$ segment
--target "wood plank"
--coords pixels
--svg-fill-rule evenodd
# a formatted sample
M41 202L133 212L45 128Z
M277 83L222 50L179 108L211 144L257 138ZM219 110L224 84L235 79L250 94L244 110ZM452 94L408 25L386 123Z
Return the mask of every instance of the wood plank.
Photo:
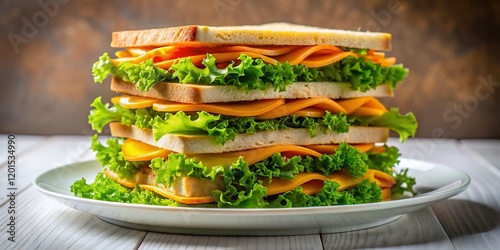
M46 136L22 135L15 135L15 155L16 157L20 155L32 146L37 143L44 139L49 138ZM0 148L3 150L0 150L0 166L2 166L6 165L8 152L7 153L8 140L8 136L7 134L3 134L1 135L0 136Z
M141 245L139 249L143 250L158 249L323 249L320 236L316 235L286 236L268 237L232 237L210 236L197 236L170 234L148 233Z
M1 240L2 249L137 249L140 243L147 233L142 231L127 229L104 222L92 215L69 208L43 195L31 186L18 195L16 207L16 242L12 242L8 241L5 231ZM2 225L7 225L8 221L7 204L4 204L1 210L4 211L0 215Z
M399 146L404 157L441 163L461 170L465 172L470 176L472 180L468 189L462 193L454 197L436 204L432 208L438 219L451 240L457 248L468 249L496 249L500 241L500 192L499 194L500 186L499 177L487 167L469 156L462 150L461 150L457 141L449 140L418 139L409 141Z
M467 153L470 157L490 168L490 170L497 174L500 179L500 140L461 140L459 145L460 145L462 150Z
M89 151L90 141L88 137L80 136L52 136L33 145L30 150L23 153L17 157L16 168L16 175L15 186L19 192L31 184L34 179L40 174L50 169L84 160L80 157ZM0 187L8 187L7 178L0 178ZM5 165L0 168L0 172L7 173L7 166ZM6 200L6 196L0 196L0 204Z
M389 247L397 249L454 249L454 247L432 212L430 208L427 208L405 215L393 222L377 227L366 229L356 231L322 235L323 244L325 249L352 249L385 248Z

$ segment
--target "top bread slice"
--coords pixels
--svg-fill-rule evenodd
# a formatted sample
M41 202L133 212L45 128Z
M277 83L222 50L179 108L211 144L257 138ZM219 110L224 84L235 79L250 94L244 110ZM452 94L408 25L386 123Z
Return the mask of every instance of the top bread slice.
M274 45L319 45L324 44L345 47L379 50L391 50L391 35L387 33L354 31L339 30L283 23L271 23L260 25L232 26L213 27L207 26L194 25L154 29L113 32L111 46L118 47L164 46L174 44L196 42L219 44Z

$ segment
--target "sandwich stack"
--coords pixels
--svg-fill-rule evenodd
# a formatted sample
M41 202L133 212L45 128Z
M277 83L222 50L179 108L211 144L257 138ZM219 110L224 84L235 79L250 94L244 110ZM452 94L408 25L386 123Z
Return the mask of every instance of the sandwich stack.
M406 76L408 71L382 52L391 48L391 34L336 30L280 23L251 26L208 27L198 25L145 30L113 32L111 47L122 48L112 58L105 52L92 68L95 81L100 83L111 75L111 89L119 94L108 102L95 98L88 120L95 132L101 133L104 127L109 125L112 137L102 144L97 134L92 137L92 147L103 169L90 184L85 179L77 180L70 188L78 197L120 202L160 205L247 208L274 208L357 204L390 200L394 195L412 191L414 181L405 171L395 172L392 168L398 163L399 149L385 144L391 130L398 133L401 141L415 134L417 123L412 113L401 115L396 107L388 109L376 98L393 96L393 91Z

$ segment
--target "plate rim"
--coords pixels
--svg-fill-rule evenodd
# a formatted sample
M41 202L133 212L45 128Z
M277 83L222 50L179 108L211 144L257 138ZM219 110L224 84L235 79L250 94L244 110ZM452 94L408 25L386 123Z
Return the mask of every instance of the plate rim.
M68 164L47 170L40 174L33 180L32 185L40 192L50 197L79 202L88 203L92 205L103 205L115 207L122 207L144 209L173 211L182 210L197 212L202 212L211 214L224 213L229 213L238 215L243 213L248 217L248 211L257 212L259 217L268 213L273 214L278 213L288 215L308 213L315 213L322 212L322 214L339 213L351 213L383 209L390 205L395 205L389 207L406 207L433 202L437 202L457 195L467 189L470 184L471 180L470 176L462 170L454 168L444 164L434 162L418 160L412 160L412 161L425 164L431 164L441 168L450 169L463 176L454 182L460 181L460 185L454 188L441 190L433 193L433 191L412 197L402 199L380 202L361 204L327 206L307 207L285 208L209 208L187 207L180 207L126 203L97 200L77 197L48 190L39 185L41 179L53 172L59 171L63 169L89 164L100 164L96 159ZM401 156L400 160L408 159Z

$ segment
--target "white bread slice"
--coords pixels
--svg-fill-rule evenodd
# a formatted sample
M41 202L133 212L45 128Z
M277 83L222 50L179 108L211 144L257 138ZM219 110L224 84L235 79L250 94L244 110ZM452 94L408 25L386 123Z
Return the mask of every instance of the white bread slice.
M351 126L348 133L338 133L328 130L324 134L320 127L317 130L317 136L312 138L310 136L309 129L289 129L277 131L266 131L253 134L238 134L234 141L227 141L224 145L216 144L212 137L200 135L182 135L168 134L164 136L157 141L155 140L151 129L142 129L135 126L128 126L116 122L110 123L111 136L130 138L161 148L186 154L217 153L236 151L278 145L303 145L326 144L336 144L341 142L354 143L369 143L386 142L389 135L389 129L384 127L369 127Z
M233 86L214 86L194 84L169 83L165 82L157 83L151 90L143 92L137 89L134 84L124 81L120 78L116 76L112 78L111 87L111 91L133 95L186 103L210 103L223 102L246 101L281 98L292 99L319 97L326 97L334 99L339 99L374 96L375 97L393 97L393 88L388 84L380 85L376 89L372 89L365 92L351 90L349 83L315 82L297 82L287 86L286 91L281 92L270 89L265 91L259 90L254 90L248 91L240 90Z
M349 31L323 28L291 24L287 23L271 23L260 25L232 26L214 27L195 25L154 29L113 32L111 46L116 47L162 46L179 43L198 42L221 44L275 45L316 45L325 44L346 47L380 50L391 50L391 34L375 32Z

